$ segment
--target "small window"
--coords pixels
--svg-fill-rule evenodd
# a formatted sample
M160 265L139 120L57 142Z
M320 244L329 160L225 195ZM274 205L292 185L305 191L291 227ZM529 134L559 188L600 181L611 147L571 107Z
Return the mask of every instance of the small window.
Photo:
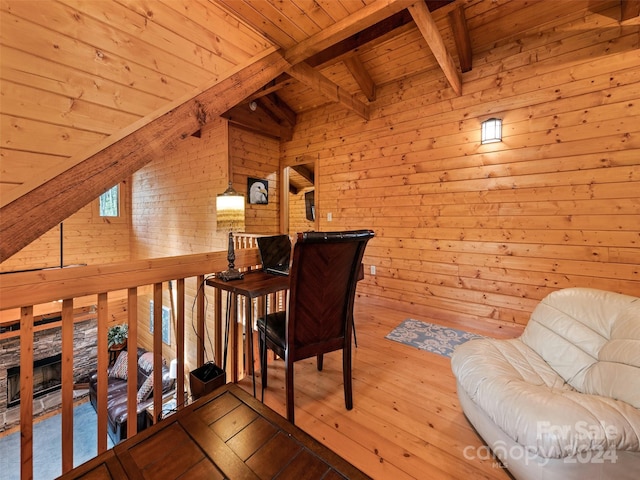
M99 198L99 213L100 217L120 217L119 198L119 185L116 185L106 192L102 194Z

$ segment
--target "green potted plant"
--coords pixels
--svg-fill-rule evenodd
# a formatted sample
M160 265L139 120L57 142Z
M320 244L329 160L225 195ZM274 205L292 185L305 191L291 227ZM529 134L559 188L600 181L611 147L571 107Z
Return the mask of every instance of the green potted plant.
M109 328L107 335L108 348L111 349L115 346L115 349L119 349L124 348L127 342L128 334L128 324L121 324L119 325L115 325Z

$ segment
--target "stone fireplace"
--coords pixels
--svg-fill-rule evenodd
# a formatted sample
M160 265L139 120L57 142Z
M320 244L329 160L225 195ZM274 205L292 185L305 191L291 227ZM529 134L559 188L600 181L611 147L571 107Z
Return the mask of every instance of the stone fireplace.
M60 325L34 332L34 392L33 409L35 417L59 408L61 404L61 356L62 346ZM19 424L20 418L19 396L20 362L20 346L19 331L16 335L0 340L0 432ZM74 324L74 347L73 370L74 385L85 383L92 372L96 370L97 362L97 320L92 318ZM85 393L78 389L79 394Z

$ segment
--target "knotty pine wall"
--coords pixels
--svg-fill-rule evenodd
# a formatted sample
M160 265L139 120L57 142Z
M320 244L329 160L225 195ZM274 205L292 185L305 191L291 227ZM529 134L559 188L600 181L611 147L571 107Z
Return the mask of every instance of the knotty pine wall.
M242 129L228 123L225 119L220 118L211 122L202 130L199 138L194 136L185 141L185 147L175 155L158 158L133 176L131 249L133 258L150 258L226 250L228 232L216 232L216 196L227 189L230 168L235 190L247 197L247 176L269 179L269 205L245 205L246 233L278 233L279 144L277 140ZM212 361L213 315L213 289L205 287L207 297L206 326L208 333L204 339L198 339L192 326L193 302L199 286L191 277L185 281L187 323L185 327L187 371L196 367L196 342L203 341ZM153 350L153 339L150 329L150 302L153 298L152 288L141 288L138 293L138 344L149 350ZM175 357L175 313L168 284L163 283L163 306L172 310L170 345L163 344L163 358L168 362Z
M280 233L279 211L280 207L280 174L279 169L280 143L277 139L246 130L231 124L229 130L229 152L234 185L234 189L248 197L247 186L248 177L268 180L268 204L245 204L245 229L246 233L267 234L273 234Z
M217 233L216 228L216 196L227 189L230 163L234 189L247 198L247 180L249 176L269 180L269 205L245 205L245 231L249 233L277 233L279 228L278 212L279 204L278 188L279 142L274 139L239 128L220 118L213 121L202 130L201 137L191 137L185 141L185 147L175 155L160 158L139 171L133 176L131 249L133 258L152 258L223 250L227 248L227 232Z
M98 199L84 207L64 221L62 225L63 236L61 240L59 225L48 232L17 253L0 264L0 271L7 272L38 268L60 267L61 261L61 242L64 265L83 264L104 264L129 260L130 205L129 186L130 182L122 182L120 191L123 196L121 206L123 207L122 216L118 219L100 218L98 211Z
M358 285L360 300L389 306L400 302L424 318L477 319L525 324L536 303L552 290L573 286L596 287L640 296L640 58L638 26L620 27L612 10L609 15L593 15L545 31L473 52L473 70L463 75L463 95L455 96L438 70L380 87L368 122L336 106L299 115L293 140L282 145L285 160L302 155L320 156L318 200L321 230L372 228L377 233L365 252L366 279ZM492 116L503 118L503 142L480 145L480 122ZM369 275L370 265L376 265L376 276ZM333 222L325 220L331 211Z

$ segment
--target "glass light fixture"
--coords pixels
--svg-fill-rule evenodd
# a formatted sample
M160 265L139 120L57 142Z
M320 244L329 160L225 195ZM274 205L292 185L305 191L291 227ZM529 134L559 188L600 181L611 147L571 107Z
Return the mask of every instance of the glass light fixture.
M481 143L484 144L499 142L502 140L502 120L497 118L491 118L482 122L481 133Z
M217 230L229 230L228 255L228 270L216 275L225 281L239 279L243 278L243 274L236 269L234 264L235 258L233 232L244 232L245 226L245 202L244 195L240 194L233 189L231 181L223 194L218 194L216 200Z

